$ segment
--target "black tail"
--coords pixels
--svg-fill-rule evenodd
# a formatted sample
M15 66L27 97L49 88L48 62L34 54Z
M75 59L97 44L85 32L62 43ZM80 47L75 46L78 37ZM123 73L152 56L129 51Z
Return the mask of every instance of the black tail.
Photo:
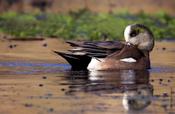
M54 52L62 57L67 60L67 61L72 67L71 66L72 70L87 70L87 67L91 60L91 57L84 55L80 55L71 53L67 53L54 51Z

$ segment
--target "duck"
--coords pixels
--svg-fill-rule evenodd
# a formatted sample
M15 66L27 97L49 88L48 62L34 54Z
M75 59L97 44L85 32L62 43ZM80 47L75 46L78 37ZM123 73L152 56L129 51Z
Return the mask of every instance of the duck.
M124 37L125 41L65 41L73 48L71 49L70 49L65 52L58 51L54 51L54 54L55 53L62 57L71 65L71 69L74 70L85 70L94 71L115 70L142 70L149 69L151 68L150 61L150 53L153 49L154 45L154 37L152 31L146 26L142 24L131 24L127 26L126 27L124 31Z

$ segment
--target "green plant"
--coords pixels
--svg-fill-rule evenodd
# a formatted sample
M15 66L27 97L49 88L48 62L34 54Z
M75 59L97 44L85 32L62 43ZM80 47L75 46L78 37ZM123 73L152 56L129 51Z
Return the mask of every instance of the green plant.
M149 15L143 12L136 14L131 14L126 11L118 13L93 13L85 9L83 9L77 12L70 12L67 14L59 14L45 13L39 14L25 13L7 12L0 15L0 32L3 33L9 34L17 38L22 38L39 37L37 36L44 37L57 37L67 39L73 39L96 40L100 40L104 38L104 37L110 40L119 39L119 40L123 39L123 32L125 27L129 24L140 23L144 24L150 28L155 36L156 39L160 39L170 37L175 39L175 18L170 16L164 12L160 12L154 15Z

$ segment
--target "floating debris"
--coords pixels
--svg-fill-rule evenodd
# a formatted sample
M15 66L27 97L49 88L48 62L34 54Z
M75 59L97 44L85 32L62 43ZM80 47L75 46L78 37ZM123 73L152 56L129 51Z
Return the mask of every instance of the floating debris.
M152 79L151 82L154 82L154 79Z
M49 108L48 111L49 112L53 112L55 110L53 108Z
M162 80L164 79L159 79L160 82L164 81Z
M8 46L8 47L12 49L13 48L17 47L17 45L16 44L12 45L12 44Z
M27 103L23 105L26 107L33 107L33 104L29 104Z
M14 45L9 45L9 49L10 47L12 50L13 46Z
M43 47L47 47L48 46L46 42L45 44L44 42Z
M163 95L161 96L165 97L169 97L168 93L163 93Z
M170 82L172 81L168 79L167 82L171 83Z
M166 47L163 47L162 50L166 50Z
M44 85L43 84L39 84L39 87L43 87Z
M62 87L61 91L65 91L64 87L63 89Z
M42 79L47 79L47 77L45 76L43 76Z

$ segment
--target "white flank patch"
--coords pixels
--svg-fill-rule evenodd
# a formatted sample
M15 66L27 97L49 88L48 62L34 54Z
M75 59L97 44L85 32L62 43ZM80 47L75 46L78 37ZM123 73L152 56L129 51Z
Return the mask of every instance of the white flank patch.
M93 58L92 58L90 63L89 64L87 68L89 70L96 70L100 68L102 66L100 65L102 61L105 61L103 59Z
M125 59L120 59L120 61L125 62L132 63L137 61L133 58L123 58Z

